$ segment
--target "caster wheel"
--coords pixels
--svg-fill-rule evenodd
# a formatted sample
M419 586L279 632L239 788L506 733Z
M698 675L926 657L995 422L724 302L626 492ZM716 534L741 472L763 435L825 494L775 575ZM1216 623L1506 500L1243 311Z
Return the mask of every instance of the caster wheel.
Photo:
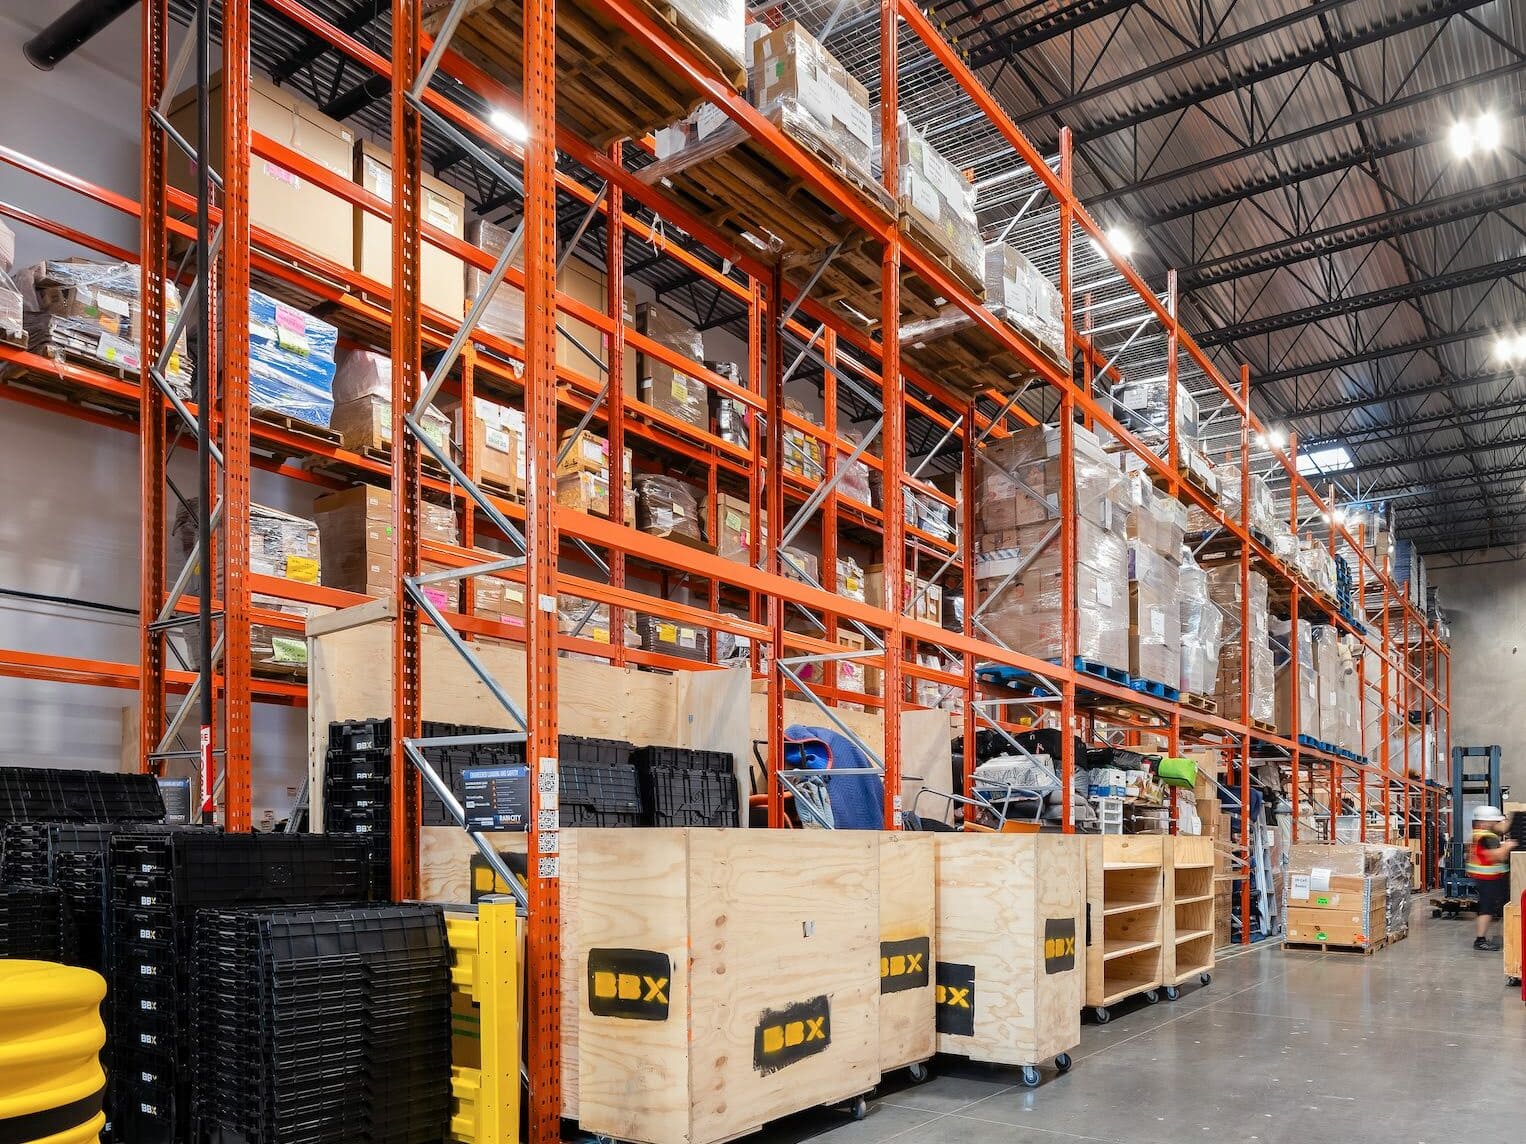
M1024 1086L1031 1088L1037 1087L1041 1080L1041 1075L1036 1066L1024 1066L1021 1071L1021 1079Z
M1432 909L1432 915L1433 919L1440 918L1443 912L1439 909Z
M1158 1004L1161 998L1160 991L1152 989L1147 991L1143 995L1144 999L1147 1004L1152 1005Z
M1176 1001L1180 996L1180 988L1173 986L1169 986L1164 989L1165 996L1168 1001Z
M1212 976L1210 972L1205 972L1200 975L1200 985L1206 986L1210 985L1212 980Z
M853 1101L850 1107L850 1115L853 1121L862 1121L867 1117L868 1107L866 1097L860 1096Z
M1507 987L1515 988L1519 988L1522 983L1521 978L1517 977L1514 977L1506 979Z
M1057 1055L1054 1062L1057 1070L1062 1075L1069 1072L1073 1063L1071 1056L1067 1053L1062 1053Z
M1105 1024L1109 1022L1111 1018L1111 1014L1109 1009L1105 1007L1096 1007L1093 1012L1096 1020L1098 1024Z
M930 1073L928 1066L925 1062L920 1063L915 1063L909 1066L908 1071L911 1080L915 1083L924 1083L929 1079Z

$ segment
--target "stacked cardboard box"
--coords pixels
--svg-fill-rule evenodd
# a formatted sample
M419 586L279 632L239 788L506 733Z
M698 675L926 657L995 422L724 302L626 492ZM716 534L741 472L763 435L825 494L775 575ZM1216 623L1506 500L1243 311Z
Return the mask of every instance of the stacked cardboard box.
M999 242L985 246L983 258L986 308L1025 335L1032 343L1059 362L1065 358L1063 316L1057 287L1024 255L1013 247ZM942 308L935 316L904 324L899 332L902 345L916 347L971 327L974 320L960 307L950 305Z
M141 368L141 268L135 263L67 259L42 262L17 270L14 281L0 273L0 288L4 288L2 326L15 335L25 335L32 353L80 358L131 372ZM191 368L183 335L166 369L166 379L181 397L189 398L191 391ZM166 325L172 324L179 312L179 292L172 283L165 283ZM8 287L15 285L15 298Z
M884 580L884 568L882 564L871 564L863 576L863 597L871 607L898 610L909 618L935 625L941 625L943 606L942 587L916 576L912 569L903 567L903 588L900 600L887 602Z
M391 356L367 349L347 348L339 352L332 388L334 403L329 426L340 433L344 447L356 451L373 450L390 453L392 441L392 407L393 381ZM421 423L428 437L448 454L451 431L450 419L431 405L426 411Z
M1335 599L1335 569L1334 558L1329 550L1327 542L1309 534L1303 534L1299 539L1294 561L1299 572L1312 583L1317 592L1331 599Z
M874 122L869 91L794 20L753 39L749 71L749 101L786 134L816 152L825 154L861 185L872 184L871 151L874 141ZM717 156L746 139L745 133L714 105L704 104L686 118L656 133L657 162L643 177L655 180ZM769 236L756 236L765 245Z
M1240 619L1242 612L1240 567L1235 561L1213 568L1208 575L1210 600L1228 617L1226 637L1221 646L1217 683L1217 698L1221 716L1235 720L1247 719L1271 725L1275 717L1275 676L1269 639L1268 587L1264 575L1255 571L1249 572L1249 593L1244 609L1248 614L1250 674L1248 679L1242 678Z
M639 396L641 401L677 420L702 428L707 428L710 401L708 388L704 382L683 369L648 353L641 353L637 359ZM704 360L704 347L700 331L656 303L641 303L636 310L637 331L688 361L699 363Z
M1344 676L1346 666L1340 654L1339 632L1331 625L1313 625L1311 629L1315 671L1318 679L1319 740L1339 746L1343 740L1342 700L1346 687Z
M418 267L420 300L422 304L455 319L461 317L464 307L464 278L462 260L426 239L422 240ZM354 266L362 274L390 289L392 278L392 227L390 219L373 215L358 206L354 208ZM465 193L434 176L422 174L419 199L421 221L459 239L463 237L466 211ZM354 153L354 178L363 188L390 203L392 179L390 151L364 140L357 142Z
M355 208L352 203L271 160L253 156L247 173L249 218L253 227L267 232L348 270L355 267ZM261 78L251 77L245 110L251 130L267 136L344 181L353 181L355 137L351 131L299 98ZM192 89L178 95L171 107L170 121L184 138L197 139L197 95ZM171 185L194 195L196 178L194 162L177 147L168 148L168 175ZM212 127L211 154L222 155L222 78L220 72L212 77L206 95Z
M20 292L11 276L15 244L14 232L0 221L0 335L12 340L20 340L24 345L26 337L24 325L24 302Z
M1144 473L1134 473L1128 480L1131 505L1127 520L1130 609L1129 646L1129 672L1136 677L1176 687L1181 677L1180 563L1186 519L1185 510L1179 501L1156 489Z
M1023 429L982 449L973 498L976 540L975 575L980 621L985 629L1014 650L1043 659L1057 659L1062 655L1061 633L1069 609L1061 594L1061 549L1058 518L1062 486L1069 477L1061 466L1059 426L1036 426ZM1118 468L1092 433L1078 425L1074 430L1074 493L1077 563L1074 569L1078 616L1076 655L1122 669L1128 662L1128 593L1126 527L1129 505L1128 485Z
M1223 615L1210 599L1207 572L1187 555L1179 571L1179 619L1181 627L1181 662L1180 689L1184 692L1205 697L1215 694L1224 619Z
M716 495L715 512L717 554L727 559L747 563L751 558L752 525L750 504L747 498L721 492ZM766 544L767 532L767 514L765 510L760 510L761 537L759 546Z
M516 494L525 488L525 457L524 448L525 422L523 412L474 396L472 400L469 429L470 449L466 448L468 421L464 408L458 403L449 410L453 425L453 441L458 455L466 458L466 472L479 481Z
M1276 690L1275 723L1278 734L1286 736L1305 736L1318 740L1322 738L1321 715L1321 693L1312 625L1308 621L1300 619L1297 624L1296 657L1290 648L1292 629L1289 621L1280 619L1273 622L1275 686ZM1297 717L1295 722L1292 701L1297 694Z
M1285 930L1287 941L1357 947L1380 943L1386 935L1387 879L1383 873L1381 849L1360 844L1297 844L1291 845L1287 870Z
M393 522L394 503L390 489L363 484L316 499L313 510L318 532L322 585L374 596L391 595L395 589ZM420 535L423 540L453 545L459 543L455 510L425 500L420 507Z
M576 431L569 429L562 434L557 469L557 502L583 512L608 518L610 513L609 441L588 430ZM623 495L623 520L628 525L635 525L635 494L631 470L631 450L625 448L622 471L625 476Z
M783 429L783 469L814 482L821 480L825 473L825 453L821 438L801 428L789 424L787 420ZM786 411L820 428L820 424L796 398L786 396L785 401Z
M946 255L963 278L983 291L985 279L984 245L975 212L976 193L970 178L935 150L902 113L898 118L897 206L902 217L910 223L912 236L932 245L934 252Z

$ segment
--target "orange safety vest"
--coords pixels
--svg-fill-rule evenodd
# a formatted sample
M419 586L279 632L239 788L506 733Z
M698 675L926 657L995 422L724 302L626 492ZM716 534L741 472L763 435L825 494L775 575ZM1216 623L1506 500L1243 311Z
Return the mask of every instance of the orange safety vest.
M1493 859L1497 851L1485 848L1484 841L1491 838L1498 842L1499 836L1492 831L1484 830L1475 830L1469 852L1467 872L1471 878L1496 879L1508 876L1508 866Z

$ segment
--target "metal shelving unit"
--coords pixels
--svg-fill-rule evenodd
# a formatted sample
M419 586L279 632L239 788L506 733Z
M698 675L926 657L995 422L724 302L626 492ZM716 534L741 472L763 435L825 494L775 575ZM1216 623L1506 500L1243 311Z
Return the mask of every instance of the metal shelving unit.
M193 697L216 699L199 768L225 778L215 803L230 830L250 828L251 703L304 701L301 685L253 677L248 654L250 622L300 630L301 618L252 606L251 594L341 608L365 597L251 574L248 567L249 476L258 467L326 489L371 482L393 490L395 559L393 891L403 897L417 889L418 782L406 759L418 742L421 631L437 627L467 659L481 636L522 642L529 661L524 709L503 696L506 718L522 729L538 780L556 769L559 654L573 652L665 672L720 667L715 632L748 639L750 667L767 694L768 823L785 825L783 729L786 698L861 705L883 715L886 823L900 824L900 714L934 690L959 697L968 760L977 730L1029 716L1067 731L1059 761L1069 831L1075 735L1094 742L1103 726L1224 752L1243 805L1250 805L1251 765L1272 756L1288 766L1293 793L1318 782L1334 807L1380 783L1385 839L1392 820L1428 822L1441 794L1389 766L1408 752L1412 711L1434 726L1442 758L1449 757L1449 652L1374 555L1297 468L1296 445L1269 450L1250 404L1250 371L1226 378L1176 319L1175 276L1158 292L1109 249L1100 227L1072 192L1069 135L1053 157L1039 154L917 5L893 0L843 26L843 59L880 98L880 131L893 138L899 113L970 117L971 164L996 187L981 220L986 235L1022 241L1061 289L1070 369L1054 361L974 300L938 259L721 81L641 0L583 0L621 29L638 58L713 103L778 165L846 220L846 238L879 268L871 321L855 320L813 293L838 248L804 268L773 261L638 176L651 157L642 140L596 146L558 121L554 0L524 4L524 98L451 49L448 17L436 42L422 31L423 0L393 0L390 18L358 24L320 0L224 0L204 27L221 50L224 151L207 165L220 176L205 222L222 235L206 264L221 313L243 314L252 283L297 305L319 306L346 337L389 351L395 379L392 456L385 462L249 412L247 347L234 320L201 342L210 385L202 400L174 410L160 387L0 346L7 398L141 434L144 527L142 668L0 651L0 673L140 689L144 767L169 759ZM1313 613L1371 649L1384 669L1373 690L1385 716L1356 759L1077 671L1074 487L1062 492L1056 536L1069 611L1058 665L991 642L968 606L956 631L911 608L876 607L839 595L837 553L872 549L892 590L908 569L974 601L972 512L951 540L905 520L902 497L913 492L958 513L952 477L972 489L980 443L1037 422L1059 423L1062 467L1073 471L1075 423L1108 431L1168 493L1211 517L1246 598L1253 568L1273 579L1292 619ZM1235 425L1243 514L1254 456L1287 471L1294 530L1323 515L1330 545L1355 568L1366 618L1359 626L1302 583L1182 468L1173 383L1166 439L1152 444L1118 421L1099 387L1143 370L1163 370L1215 418ZM165 157L177 145L154 113L174 87L168 0L144 4L144 157L140 201L113 194L7 149L0 160L140 219L146 361L172 339L159 287L179 276L169 250L197 242L194 199L166 185ZM382 94L354 102L369 129L390 137L394 192L390 204L248 126L249 74L300 57L339 93L370 85ZM820 575L805 583L754 527L745 563L641 532L621 522L627 445L639 471L679 467L707 490L712 538L718 491L746 499L754 522L766 510L779 534L796 514L821 540ZM391 289L250 226L246 177L252 161L275 164L393 224ZM554 1139L561 1109L556 809L538 796L531 813L528 952L532 1139ZM206 425L218 527L204 536L224 585L216 601L171 586L164 563L166 457L178 424ZM526 492L512 497L481 486L468 446L461 464L419 439L414 417L438 388L469 403L486 394L526 413ZM621 312L628 278L694 296L747 345L743 384L683 359L626 325ZM910 282L963 310L975 335L1022 369L950 384L883 333L900 328ZM421 305L417 270L425 243L525 291L527 322L523 346ZM626 395L625 347L678 363L748 412L753 427L745 448ZM452 155L478 206L495 201L522 225L522 265L492 256L421 221L419 175ZM558 505L555 473L561 429L583 425L604 431L610 443L610 519ZM503 623L434 608L419 589L422 561L525 585L526 618ZM625 646L623 617L633 611L703 628L712 635L704 662ZM866 642L853 656L879 673L878 696L800 679L804 663L834 665L846 630ZM195 613L209 640L199 673L166 662L162 618ZM603 312L557 290L558 267L577 251L604 272ZM558 629L555 602L566 595L609 609L609 643ZM420 540L420 497L451 503L461 515L461 546ZM1020 668L1049 682L1048 695L1025 697L976 681L977 664ZM585 346L576 366L557 360L558 326L571 318L599 332L604 356ZM785 379L819 378L823 426L785 410ZM820 443L822 473L791 472L783 462L787 430ZM840 479L856 460L880 477L880 508L845 494ZM0 213L118 257L136 257L0 203ZM878 454L846 433L852 423L878 423ZM1251 635L1240 617L1241 676L1249 674ZM490 536L508 547L487 563L475 545ZM1243 884L1241 941L1249 941L1249 882ZM882 181L895 188L895 149L887 149Z

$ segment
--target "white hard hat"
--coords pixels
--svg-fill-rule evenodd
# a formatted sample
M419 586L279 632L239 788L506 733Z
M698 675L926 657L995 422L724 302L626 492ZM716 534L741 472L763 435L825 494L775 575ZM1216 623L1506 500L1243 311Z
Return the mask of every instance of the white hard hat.
M1503 815L1499 809L1491 805L1484 805L1474 809L1472 813L1472 821L1476 822L1485 821L1497 821L1503 819Z

